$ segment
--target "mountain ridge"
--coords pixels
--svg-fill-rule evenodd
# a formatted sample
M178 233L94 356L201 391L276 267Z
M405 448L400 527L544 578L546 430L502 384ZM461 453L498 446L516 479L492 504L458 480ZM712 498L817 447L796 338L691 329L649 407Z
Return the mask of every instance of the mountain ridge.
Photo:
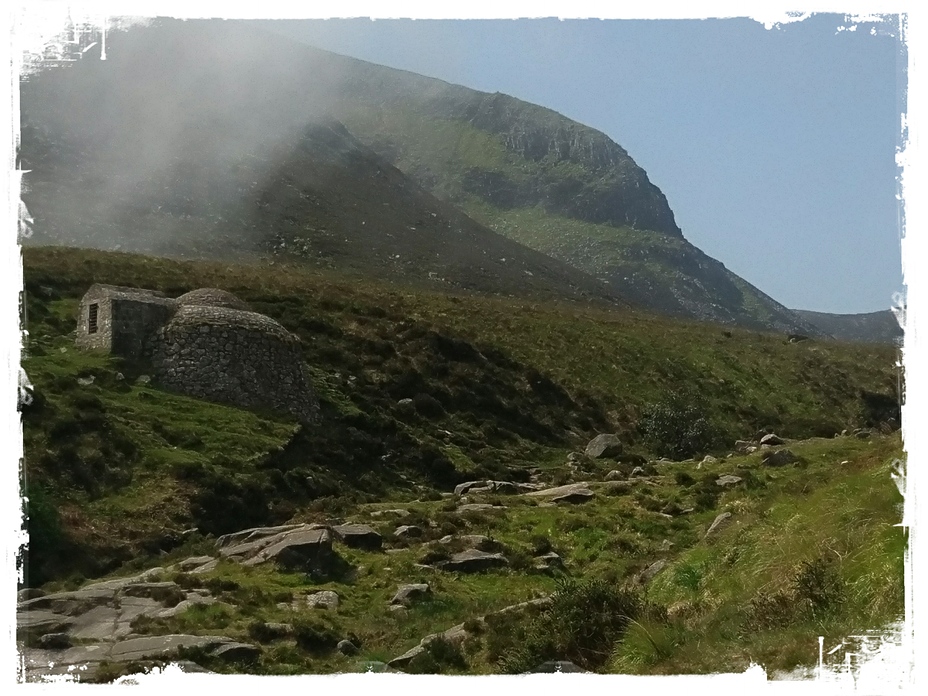
M605 135L548 109L504 95L491 94L325 52L235 22L165 22L112 35L110 61L83 61L69 71L35 77L23 86L24 122L34 134L43 130L59 151L73 145L85 158L53 181L39 182L26 198L40 229L50 200L61 196L91 219L106 218L105 200L125 210L110 229L145 223L154 234L177 229L184 239L197 238L183 209L164 216L155 195L167 185L138 180L146 166L167 181L188 181L220 199L246 193L234 176L204 184L212 172L244 166L281 144L291 146L310 118L337 118L359 142L372 149L436 197L458 207L480 224L605 282L613 296L628 297L645 310L760 329L823 335L815 328L703 254L684 239L665 197L622 147ZM144 221L132 200L151 194L152 203ZM562 251L556 248L572 224L580 231ZM533 210L545 214L544 223L522 229ZM590 243L598 246L594 260L577 257ZM94 223L83 225L82 235L99 235ZM24 159L33 157L24 127ZM74 231L83 223L70 219L62 226ZM53 236L51 243L71 243Z

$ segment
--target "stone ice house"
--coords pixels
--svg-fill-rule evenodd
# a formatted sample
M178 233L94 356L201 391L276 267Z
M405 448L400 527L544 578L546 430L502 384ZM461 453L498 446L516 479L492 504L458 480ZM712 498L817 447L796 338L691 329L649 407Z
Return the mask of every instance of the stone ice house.
M149 368L153 381L164 388L181 394L249 409L265 409L287 414L306 424L314 421L319 408L304 366L299 339L273 319L250 310L248 305L231 293L217 289L197 289L173 299L158 291L94 283L80 302L76 344L80 347L104 351Z

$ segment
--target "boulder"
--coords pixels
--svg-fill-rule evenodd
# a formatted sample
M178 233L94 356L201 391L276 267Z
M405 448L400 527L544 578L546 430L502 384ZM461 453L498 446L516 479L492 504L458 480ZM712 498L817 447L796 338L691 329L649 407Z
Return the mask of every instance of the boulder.
M761 445L769 445L774 446L781 445L785 444L785 441L774 433L770 433L761 437L759 441Z
M604 481L618 481L626 479L623 473L617 470L612 470L605 475Z
M407 606L416 600L431 595L431 587L427 584L424 583L420 584L407 584L399 586L396 593L390 601L390 604L397 604Z
M871 431L867 430L861 430L854 433L855 437L859 439L869 439L871 436Z
M260 546L253 549L253 555L242 563L246 565L255 565L271 561L286 569L325 573L330 569L335 559L332 549L331 535L325 528L308 528L301 526L300 528L273 536Z
M747 449L752 446L752 442L741 440L737 440L734 445L735 451L741 453L745 453Z
M718 459L715 457L710 455L706 455L702 460L701 463L705 464L712 463L717 463Z
M61 650L69 648L73 645L71 636L67 633L61 632L56 633L48 633L41 636L37 641L37 646L47 650Z
M563 560L556 552L552 551L535 557L535 569L544 572L556 569L563 569L564 565Z
M461 496L465 495L473 489L478 488L486 488L489 482L484 480L482 481L470 481L459 484L455 486L454 495Z
M401 525L394 530L393 535L398 538L418 538L424 535L422 528L414 525Z
M637 466L632 471L629 477L632 478L638 477L645 476L645 471L643 467Z
M380 550L382 547L382 539L381 535L368 525L360 524L344 524L332 527L332 530L335 535L337 540L351 548L357 548L367 550Z
M715 481L716 485L723 487L733 486L741 482L742 478L737 476L731 475L723 475Z
M359 648L353 643L350 640L344 639L339 641L336 647L339 652L345 655L354 655L359 652Z
M261 652L260 648L250 644L235 642L231 642L221 644L210 651L210 654L227 662L243 662L252 661L258 658Z
M319 592L313 593L306 596L306 605L311 608L316 608L336 611L340 603L340 598L336 592L329 590L325 590Z
M775 467L782 466L792 463L798 462L799 458L788 449L780 450L769 450L762 455L762 461L764 465Z
M639 579L641 583L646 583L648 582L666 567L667 563L664 559L660 559L651 564L640 574Z
M716 531L723 525L732 517L732 513L728 512L723 512L716 517L706 532L705 537L708 537Z
M587 445L585 449L585 454L593 459L615 457L622 454L623 450L623 446L618 437L614 434L601 434L592 439Z
M46 595L47 593L40 589L36 588L23 588L17 591L17 603L32 599L39 598Z

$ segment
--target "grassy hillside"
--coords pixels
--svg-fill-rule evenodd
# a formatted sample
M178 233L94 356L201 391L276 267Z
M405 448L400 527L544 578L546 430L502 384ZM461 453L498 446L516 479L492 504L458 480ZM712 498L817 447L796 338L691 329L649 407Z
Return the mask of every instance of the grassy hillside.
M899 496L888 476L894 458L902 455L898 434L831 438L842 429L883 423L894 415L893 348L823 341L786 342L785 337L566 304L538 305L486 297L442 294L306 269L178 261L62 248L24 250L28 340L23 365L33 385L33 402L23 407L29 524L28 584L51 590L81 586L85 578L161 567L160 579L210 591L225 604L195 606L170 619L138 619L133 630L140 634L186 633L227 636L261 646L258 661L232 664L194 656L215 670L291 673L355 670L366 660L389 661L428 635L466 621L470 637L460 646L436 644L407 671L482 673L529 670L546 659L569 659L590 670L654 673L740 669L752 658L779 670L815 660L814 636L834 638L891 621L901 612L901 533L897 527ZM204 285L228 289L300 336L323 411L319 427L303 429L273 414L250 412L170 394L145 380L143 367L73 348L74 315L79 298L92 282L137 285L176 294ZM336 521L368 522L383 535L388 552L338 549L354 573L330 580L225 561L196 577L169 567L187 556L215 553L217 535L259 525ZM462 511L450 492L457 483L477 479L539 481L549 486L587 480L595 495L589 503L566 507L523 495L471 494L468 501L503 505L495 510ZM437 538L468 533L489 536L510 560L507 569L457 576L420 565L447 552ZM683 385L690 387L687 403L704 422L702 441L672 461L655 459L670 443L656 439L652 413ZM788 438L798 463L778 469L761 464L761 453L727 457L734 441L767 426ZM564 462L599 432L619 432L628 458ZM338 612L295 611L285 603L307 591L336 590L343 599ZM399 613L387 609L398 583L428 582L433 597ZM476 620L505 606L553 593L551 607ZM535 571L535 555L555 550L566 571ZM333 637L351 636L362 651L351 658L336 651ZM410 541L393 535L397 524L419 525L425 536ZM722 511L734 513L729 525L704 540L708 525ZM292 623L297 638L274 638L263 625ZM635 579L658 559L667 563L646 586ZM600 614L605 618L586 639L581 627ZM742 479L732 488L715 482L724 473ZM627 481L602 482L613 468ZM720 458L696 465L709 452Z

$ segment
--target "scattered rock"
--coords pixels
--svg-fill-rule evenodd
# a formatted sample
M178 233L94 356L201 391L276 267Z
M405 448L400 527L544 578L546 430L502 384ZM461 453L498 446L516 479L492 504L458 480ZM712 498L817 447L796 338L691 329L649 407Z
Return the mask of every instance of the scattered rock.
M737 440L734 445L735 451L741 453L745 453L748 448L752 446L752 442L741 440Z
M151 377L148 375L141 375L136 379L136 383L142 385L148 385L151 381Z
M859 439L869 439L871 436L871 431L867 430L861 430L854 433L855 437Z
M344 640L339 641L336 647L339 652L345 655L354 655L359 652L359 648L353 643L346 639L342 639Z
M62 650L72 647L73 643L70 634L64 632L48 633L39 637L36 644L40 648L50 650Z
M360 524L344 524L332 527L332 530L335 535L337 540L351 548L356 548L368 550L380 550L382 547L382 539L381 535L368 525Z
M707 537L717 530L728 520L732 517L732 513L729 512L725 512L718 515L714 520L706 532L705 537Z
M580 504L591 500L594 496L593 491L588 488L581 488L577 487L569 491L553 497L549 500L554 503Z
M438 565L442 570L466 573L473 573L508 565L506 558L501 553L487 553L473 548L453 555L451 559Z
M631 473L629 477L630 478L640 477L645 475L644 468L639 466L634 468Z
M469 512L493 510L501 510L505 509L504 506L498 506L486 503L469 503L458 506L457 511L462 512Z
M261 652L259 647L249 644L234 642L227 642L213 649L210 653L213 656L228 662L245 662L254 660L258 658Z
M397 538L418 538L422 536L424 532L423 532L422 528L414 525L402 525L394 529L393 536Z
M485 480L483 481L472 481L460 484L454 488L454 495L461 496L473 493L516 494L519 490L518 485L512 482L504 481Z
M648 582L662 570L666 567L668 561L661 559L652 563L643 571L641 573L638 580L643 584Z
M585 455L594 459L615 457L622 454L623 450L623 446L621 442L615 434L601 434L591 440L585 448Z
M183 572L188 572L209 563L215 559L209 556L198 556L196 557L190 557L181 561L177 564L177 568Z
M771 433L762 436L759 441L761 445L767 445L776 446L785 444L784 440L775 434Z
M88 386L94 383L95 378L92 374L91 376L84 378L78 378L77 381L81 386Z
M616 470L612 470L605 475L604 481L615 481L624 480L624 476L621 471Z
M715 481L716 485L723 487L733 486L741 482L742 478L737 476L731 475L723 475Z
M717 463L718 459L716 457L709 455L707 455L703 458L701 463L705 464L712 463Z
M431 595L431 587L427 584L424 583L420 584L412 584L400 585L396 593L390 601L390 604L398 604L407 606L414 601Z
M588 482L579 482L551 488L545 488L540 490L524 493L523 495L531 497L553 497L569 493L578 489L582 490L584 489L588 490Z
M306 596L306 605L311 608L331 610L336 610L340 603L340 598L336 592L329 590L324 590Z
M787 465L788 464L798 462L800 458L787 449L783 449L781 450L772 450L764 453L762 457L763 464L774 467Z
M536 557L535 569L544 572L556 569L563 569L564 565L563 560L556 552L552 551Z

